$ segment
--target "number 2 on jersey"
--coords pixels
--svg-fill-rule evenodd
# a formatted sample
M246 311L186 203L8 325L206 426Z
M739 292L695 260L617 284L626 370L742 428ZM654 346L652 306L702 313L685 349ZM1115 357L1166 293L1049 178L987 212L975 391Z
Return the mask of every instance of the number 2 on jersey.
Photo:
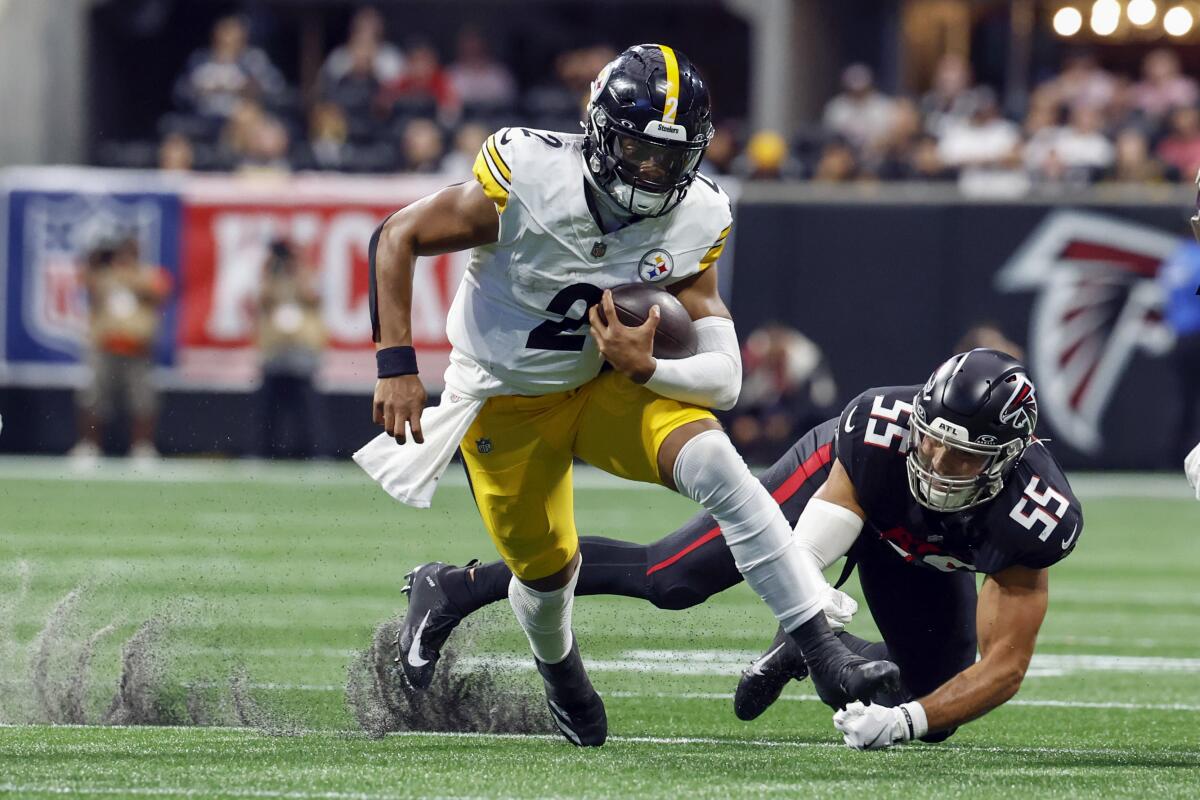
M582 352L587 335L568 333L579 329L588 323L587 311L591 306L599 303L604 292L592 284L580 283L565 287L553 297L547 306L547 311L561 316L562 320L546 320L531 331L527 339L526 347L531 349ZM567 316L571 310L580 300L584 301L584 309L579 317Z

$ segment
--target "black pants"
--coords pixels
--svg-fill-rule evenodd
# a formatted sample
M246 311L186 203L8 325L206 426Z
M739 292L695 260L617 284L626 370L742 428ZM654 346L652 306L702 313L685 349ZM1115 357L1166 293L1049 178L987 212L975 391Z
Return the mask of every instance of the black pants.
M976 588L974 575L963 572L944 573L907 564L867 528L852 550L866 603L883 637L886 651L876 646L868 657L892 659L900 668L906 693L900 702L927 694L976 661L977 641L975 622ZM580 595L616 593L644 598L662 609L681 609L694 606L743 580L712 516L699 514L673 533L647 546L597 537L581 537L583 563L576 592ZM760 478L780 506L790 525L794 525L805 505L830 473L836 419L815 428L803 437Z

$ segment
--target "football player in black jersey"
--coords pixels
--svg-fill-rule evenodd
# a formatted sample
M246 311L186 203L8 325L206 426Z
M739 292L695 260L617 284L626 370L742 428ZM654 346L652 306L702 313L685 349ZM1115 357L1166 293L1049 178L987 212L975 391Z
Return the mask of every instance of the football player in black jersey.
M809 431L760 478L795 529L795 545L809 550L823 569L846 555L841 581L857 566L863 594L884 641L871 643L844 631L838 635L849 648L869 659L889 659L900 666L903 687L872 705L852 703L835 713L835 724L850 747L875 750L915 738L929 742L945 740L959 726L1010 700L1023 680L1047 606L1047 568L1068 555L1077 544L1083 525L1081 508L1055 458L1034 435L1037 418L1036 391L1022 363L996 350L978 349L951 357L924 384L872 389L861 394L836 418ZM715 522L702 513L662 540L644 545L598 537L582 537L583 563L577 593L640 597L665 610L691 607L742 580ZM472 564L459 568L440 563L424 564L409 575L410 604L404 626L424 625L416 634L423 669L431 670L448 635L463 617L484 605L505 599L510 574L503 563ZM777 698L788 681L809 676L803 657L790 637L778 635L770 648L744 672L735 696L735 714L747 720L757 717ZM831 589L828 614L833 622L846 621L847 599ZM817 682L815 689L832 705L841 705L844 697ZM977 594L974 572L987 575ZM401 654L399 660L406 673L414 669Z

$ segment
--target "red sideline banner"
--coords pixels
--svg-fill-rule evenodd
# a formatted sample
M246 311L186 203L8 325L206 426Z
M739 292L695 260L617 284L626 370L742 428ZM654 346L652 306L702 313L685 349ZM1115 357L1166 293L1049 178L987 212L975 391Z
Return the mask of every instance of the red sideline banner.
M258 374L258 360L253 344L256 300L269 243L277 237L289 240L318 275L323 316L329 341L319 382L329 390L369 391L374 379L373 345L369 325L367 253L370 238L381 219L443 184L429 179L322 181L311 177L306 184L297 178L276 187L259 187L250 197L235 180L200 181L184 192L182 235L182 293L177 341L178 376L184 384L240 388L252 385ZM450 348L445 336L446 315L467 261L466 253L418 260L414 278L413 337L420 356L422 374L429 388L439 388Z
M88 252L105 233L135 231L145 258L168 267L177 278L159 336L156 381L163 387L241 391L256 387L260 372L254 340L261 276L272 239L288 239L317 274L329 343L317 381L325 390L370 392L375 371L368 310L367 248L373 231L387 215L456 180L462 176L367 177L315 174L285 176L191 175L65 167L0 169L0 274L0 385L81 386L86 380L86 311L82 275ZM418 260L414 278L413 330L423 378L430 389L439 391L450 348L445 336L446 315L469 256L465 253ZM43 312L43 297L60 298L59 305L77 310L74 316L60 320ZM41 289L46 286L60 287L54 296Z
M327 391L370 392L375 372L369 325L367 251L371 234L385 216L465 176L350 176L330 174L264 175L191 175L68 167L0 168L0 318L0 385L80 387L86 380L86 303L81 275L88 253L103 232L135 231L145 258L168 268L176 278L156 347L156 381L165 388L242 391L256 387L260 370L254 342L257 298L271 240L287 238L317 274L329 343L317 381ZM469 258L468 252L418 260L414 276L413 333L423 380L432 391L440 391L450 348L445 336L446 315ZM731 279L732 246L722 259L723 292ZM736 197L737 185L723 184Z

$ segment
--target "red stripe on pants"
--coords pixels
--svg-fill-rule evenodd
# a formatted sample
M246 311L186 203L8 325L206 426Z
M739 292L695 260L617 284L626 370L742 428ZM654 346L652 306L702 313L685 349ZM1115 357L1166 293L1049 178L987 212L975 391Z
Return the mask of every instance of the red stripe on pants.
M827 443L819 448L797 467L771 495L776 502L781 505L789 500L809 478L831 461L831 444ZM689 553L720 535L720 526L715 526L674 554L649 568L645 574L650 575L673 564Z

